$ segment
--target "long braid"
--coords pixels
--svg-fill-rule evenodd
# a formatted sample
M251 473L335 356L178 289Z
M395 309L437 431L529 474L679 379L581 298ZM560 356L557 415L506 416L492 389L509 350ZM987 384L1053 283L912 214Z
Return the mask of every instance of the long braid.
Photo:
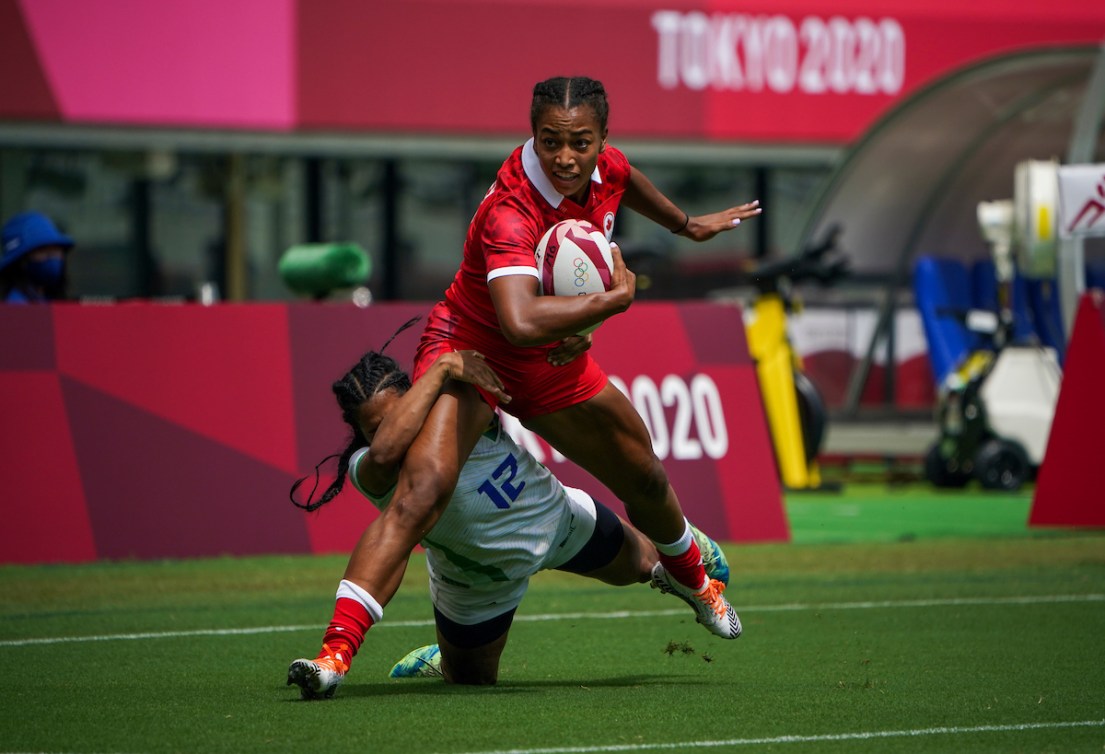
M369 444L358 427L357 417L360 407L379 392L391 389L404 393L412 387L410 377L393 358L382 353L399 333L416 323L421 317L415 317L405 323L393 334L379 351L369 351L341 378L330 386L342 413L342 418L351 430L351 438L341 453L327 456L314 467L314 484L306 502L302 503L296 499L295 492L312 474L299 479L292 486L289 494L294 505L308 511L314 511L334 498L343 489L352 455L360 448ZM336 477L324 491L317 501L311 502L318 487L321 466L333 458L338 458Z
M609 113L609 106L605 89L601 82L587 77L554 77L538 83L534 87L530 114L532 130L536 130L536 124L542 113L549 107L558 107L569 109L586 104L592 108L602 130L606 132Z

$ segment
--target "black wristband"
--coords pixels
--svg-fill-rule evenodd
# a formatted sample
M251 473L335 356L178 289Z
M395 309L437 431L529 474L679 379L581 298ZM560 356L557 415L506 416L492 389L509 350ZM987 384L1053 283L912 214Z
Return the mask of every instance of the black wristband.
M685 230L689 223L689 217L688 213L684 212L685 217L683 223L678 229L672 230L672 234L678 234Z

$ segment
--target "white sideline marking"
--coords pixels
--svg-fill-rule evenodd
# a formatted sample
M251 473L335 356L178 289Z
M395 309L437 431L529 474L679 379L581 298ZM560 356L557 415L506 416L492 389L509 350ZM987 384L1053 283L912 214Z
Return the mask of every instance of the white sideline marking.
M1080 595L1048 595L984 598L955 598L895 601L873 601L830 603L798 603L767 605L740 606L740 613L844 610L864 609L1043 604L1066 603L1105 602L1105 594L1084 594ZM321 624L304 625L264 626L258 627L155 632L0 640L0 647L12 647L82 642L179 638L199 636L227 636L322 630ZM623 610L602 613L586 612L528 615L516 615L514 622L529 622L596 619L617 619L685 615L686 609L638 611ZM373 628L427 627L435 625L433 620L383 622Z
M705 741L687 741L671 743L651 743L516 749L473 752L465 754L588 754L602 752L627 752L657 750L684 750L694 748L709 748L752 745L825 742L940 735L951 735L996 732L1014 732L1049 729L1105 726L1105 720L950 727L887 731L870 731L836 734L806 735L788 735L772 737Z

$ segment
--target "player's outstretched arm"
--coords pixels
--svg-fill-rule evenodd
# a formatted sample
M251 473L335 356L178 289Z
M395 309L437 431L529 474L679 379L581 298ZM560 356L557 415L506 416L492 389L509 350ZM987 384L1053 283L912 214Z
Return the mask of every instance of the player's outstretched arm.
M690 216L668 199L645 175L635 168L631 168L630 179L623 197L623 204L676 234L699 242L708 240L720 233L737 227L743 221L762 213L758 200L726 209L720 212L704 215Z
M502 382L478 352L467 350L447 353L439 357L421 378L417 380L407 392L399 397L380 423L372 439L367 456L358 467L358 480L364 489L374 492L385 492L394 486L407 451L417 436L444 386L451 379L470 383L491 392L504 404L510 403L510 397L503 390Z
M720 212L695 216L688 216L686 228L678 234L699 242L708 240L722 232L731 230L739 225L742 221L760 214L763 210L759 205L759 200L729 208Z

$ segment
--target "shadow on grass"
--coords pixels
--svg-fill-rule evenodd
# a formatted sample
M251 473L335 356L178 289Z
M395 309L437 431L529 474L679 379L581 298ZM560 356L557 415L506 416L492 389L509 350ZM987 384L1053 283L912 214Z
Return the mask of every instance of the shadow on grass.
M366 698L386 696L420 696L425 695L446 696L480 694L508 694L539 691L543 689L570 689L627 688L656 685L703 685L709 683L708 679L664 674L660 675L634 675L606 678L553 679L520 681L504 680L493 686L463 686L448 684L437 678L407 679L381 683L355 684L343 684L334 698L347 697ZM298 696L287 701L300 702Z

